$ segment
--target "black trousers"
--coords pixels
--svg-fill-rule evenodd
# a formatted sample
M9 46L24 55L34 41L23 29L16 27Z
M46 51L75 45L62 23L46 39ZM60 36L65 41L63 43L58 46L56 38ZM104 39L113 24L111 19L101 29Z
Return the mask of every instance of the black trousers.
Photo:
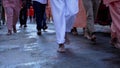
M20 10L20 15L19 18L21 27L22 25L26 25L27 19L27 9L28 8L24 7Z
M3 24L4 26L5 22L5 13L4 9L2 5L0 5L0 16L1 14L0 18L1 16L0 20L0 24ZM2 22L1 23L1 21L2 21Z
M42 22L44 18L45 10L46 4L42 4L36 1L33 1L33 6L34 8L36 21L37 27L36 27L38 31L42 29L43 27L43 25L41 25L45 22Z

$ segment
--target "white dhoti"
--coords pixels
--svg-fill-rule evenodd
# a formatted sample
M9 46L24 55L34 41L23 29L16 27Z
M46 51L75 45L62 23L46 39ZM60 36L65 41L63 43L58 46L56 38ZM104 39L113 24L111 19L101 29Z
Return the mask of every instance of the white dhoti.
M78 0L51 0L51 6L53 17L54 22L55 26L57 41L57 43L60 44L65 42L65 32L70 32L72 27L73 27L74 20L76 15L78 11Z

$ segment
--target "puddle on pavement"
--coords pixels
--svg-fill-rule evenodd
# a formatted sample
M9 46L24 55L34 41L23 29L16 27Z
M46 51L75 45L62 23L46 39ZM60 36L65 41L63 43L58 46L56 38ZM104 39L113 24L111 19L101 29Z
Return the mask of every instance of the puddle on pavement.
M21 49L24 51L31 51L38 50L40 47L36 44L38 43L33 43L29 44L25 44L23 48Z
M51 33L55 33L55 30L52 30L48 29L44 32Z
M32 32L32 33L27 34L28 38L36 38L37 37L36 32Z
M0 52L11 50L15 50L16 48L16 50L20 48L20 46L14 45L3 45L5 46L0 46Z
M38 60L40 61L35 61L31 62L18 64L11 65L5 66L7 65L0 66L0 68L41 68L45 67L45 66L47 62L48 61L43 59L42 61Z

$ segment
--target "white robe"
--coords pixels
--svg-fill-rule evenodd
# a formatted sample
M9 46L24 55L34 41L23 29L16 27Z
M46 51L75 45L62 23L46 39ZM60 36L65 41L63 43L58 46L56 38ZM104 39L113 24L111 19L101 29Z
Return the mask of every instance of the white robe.
M65 36L65 32L70 32L74 22L75 17L79 9L78 6L78 0L51 0L50 3L51 1L51 6L53 17L54 22L56 31L57 43L60 44L65 42L65 38L64 40Z

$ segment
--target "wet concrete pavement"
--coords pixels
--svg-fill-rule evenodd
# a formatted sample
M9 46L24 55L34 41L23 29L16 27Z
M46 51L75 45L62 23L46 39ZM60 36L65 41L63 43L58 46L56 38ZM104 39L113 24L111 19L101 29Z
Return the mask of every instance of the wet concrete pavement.
M10 36L5 35L6 31L6 26L2 26L2 29L0 29L0 68L120 68L120 50L115 48L114 47L110 45L109 40L110 42L110 35L106 32L108 31L109 33L109 29L105 27L104 26L104 30L102 26L96 26L97 30L96 28L97 34L96 32L97 37L97 41L96 44L94 44L90 41L83 37L82 30L78 28L79 34L78 36L73 36L71 33L70 36L71 44L67 45L66 46L66 53L59 53L56 51L58 47L56 40L54 28L54 24L48 24L49 28L45 31L42 31L42 36L37 36L36 32L37 32L35 24L31 24L29 23L27 28L26 29L22 28L21 27L20 29L18 24L17 27L18 32L17 33Z

